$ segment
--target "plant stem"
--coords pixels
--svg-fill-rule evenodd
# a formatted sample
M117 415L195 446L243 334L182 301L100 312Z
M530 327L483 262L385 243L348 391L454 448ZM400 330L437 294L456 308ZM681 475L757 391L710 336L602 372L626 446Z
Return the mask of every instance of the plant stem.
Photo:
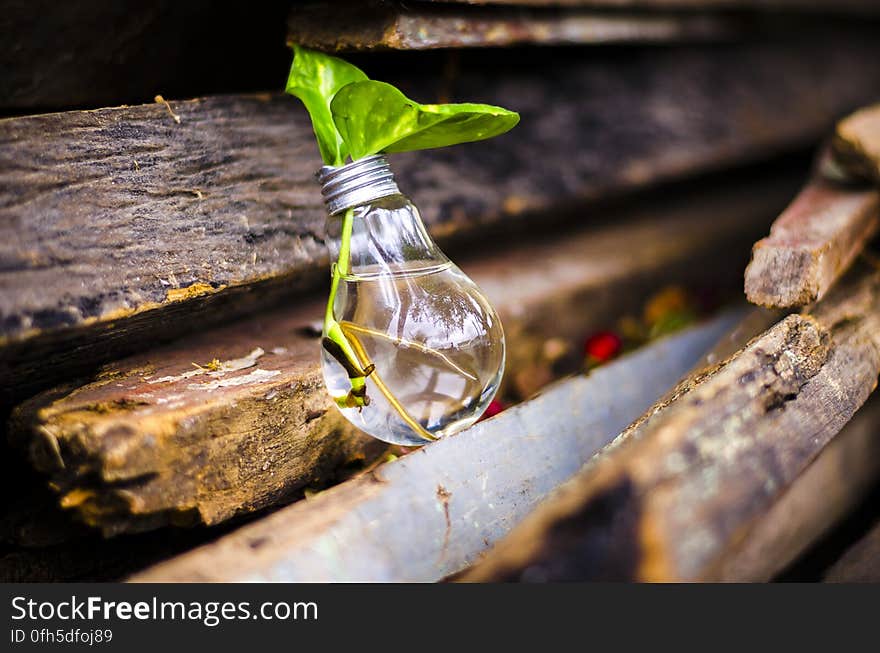
M338 290L339 283L342 276L350 273L350 243L353 226L353 208L349 208L345 213L342 219L342 229L339 253L336 263L332 267L332 271L331 287L325 314L324 326L326 331L329 325L335 321L333 314L333 308Z
M429 441L433 441L438 438L422 427L408 412L385 384L378 372L374 370L370 378L402 420L416 433L423 438ZM360 341L354 335L348 335L353 347L364 365L370 364L369 357Z
M367 370L361 368L348 340L334 316L334 306L341 278L350 272L350 243L353 226L353 220L354 208L349 208L342 219L342 231L338 259L331 267L331 286L324 321L324 336L333 341L338 348L337 352L327 349L343 366L349 373L349 377L352 381L352 388L362 387L364 378L367 374Z
M477 375L472 371L465 370L441 352L420 343L406 339L391 336L387 333L366 327L347 321L341 321L339 324L346 336L351 337L350 332L365 334L388 341L399 347L413 348L421 352L438 358L451 368L461 375L473 381L478 381Z

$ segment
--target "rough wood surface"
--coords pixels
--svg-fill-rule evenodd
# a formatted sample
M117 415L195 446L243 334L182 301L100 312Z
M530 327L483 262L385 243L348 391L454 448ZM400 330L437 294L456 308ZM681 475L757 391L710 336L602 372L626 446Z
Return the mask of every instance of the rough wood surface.
M371 476L351 481L275 513L210 544L135 575L135 582L207 581L436 581L464 568L522 518L535 503L565 479L674 380L737 318L733 313L723 318L654 344L585 376L567 379L534 398L468 430L432 444L394 462L378 467Z
M288 289L313 285L324 277L323 212L313 175L319 161L305 113L293 98L254 96L171 102L182 123L178 124L161 104L0 120L0 303L0 387L5 395L27 392L137 349L147 339L156 340L249 310ZM401 187L415 199L435 236L465 238L518 220L550 228L548 217L584 201L664 180L750 160L813 140L839 112L861 102L880 79L880 44L843 33L804 45L753 43L709 49L682 48L621 53L573 53L550 59L527 53L504 53L504 64L484 54L472 62L463 55L461 73L444 82L443 99L461 98L507 104L524 117L515 132L487 143L394 158ZM440 99L437 90L395 79L409 93L425 101ZM507 75L485 74L486 68L511 70Z
M294 489L324 480L348 461L376 457L385 447L356 432L332 410L317 366L318 342L302 333L311 319L321 316L321 303L314 302L301 310L267 315L239 326L207 332L201 337L113 364L88 385L61 387L24 404L13 417L12 439L25 449L37 469L50 475L52 485L60 494L60 505L76 512L81 519L110 535L125 531L151 529L168 523L182 525L209 524L289 498ZM209 366L214 359L222 361L221 370L199 369L194 364Z
M725 558L720 567L718 578L723 581L762 582L773 578L787 567L824 535L830 531L865 498L880 474L880 396L874 395L764 515L752 525L744 541Z
M373 1L325 4L321 3L294 5L288 21L288 42L329 51L389 50L417 50L472 47L506 47L525 44L544 45L569 45L636 42L645 43L728 39L744 32L742 22L730 16L681 14L611 14L578 10L546 11L504 7L477 8Z
M860 110L838 123L832 142L832 150L836 162L846 171L853 176L880 185L880 103Z
M37 467L48 473L65 506L108 534L172 523L212 523L283 500L303 485L327 480L347 460L377 453L370 440L355 436L330 406L317 365L318 343L301 329L322 316L319 302L298 302L289 309L202 334L106 366L92 382L63 386L38 396L17 409L11 436ZM484 250L480 256L458 262L480 284L502 317L508 342L508 375L539 362L549 337L572 345L593 329L605 327L621 313L639 309L645 297L665 283L694 281L732 288L754 232L762 230L794 185L794 174L776 179L755 175L713 190L705 187L672 199L648 198L642 203L613 213L607 226L562 233L514 249ZM228 372L201 373L192 363L204 366L213 360L238 362L226 366Z
M470 581L612 579L693 581L720 579L725 561L743 542L750 530L825 448L874 389L880 369L880 274L861 270L837 288L809 315L790 315L718 367L684 383L675 399L623 433L612 450L598 457L536 511L465 577Z
M751 303L772 308L787 308L806 305L822 298L837 280L849 267L880 225L880 192L873 190L855 190L815 177L798 195L774 223L768 236L755 244L751 261L745 272L745 293Z

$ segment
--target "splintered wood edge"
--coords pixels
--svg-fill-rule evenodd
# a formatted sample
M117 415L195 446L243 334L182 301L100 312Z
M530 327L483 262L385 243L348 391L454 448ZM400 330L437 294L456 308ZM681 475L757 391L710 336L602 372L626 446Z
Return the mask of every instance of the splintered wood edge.
M853 262L880 226L880 194L876 191L852 190L834 187L828 182L816 179L810 182L791 203L772 226L770 236L759 241L754 246L751 261L745 270L745 292L750 303L769 308L790 308L804 306L821 299Z

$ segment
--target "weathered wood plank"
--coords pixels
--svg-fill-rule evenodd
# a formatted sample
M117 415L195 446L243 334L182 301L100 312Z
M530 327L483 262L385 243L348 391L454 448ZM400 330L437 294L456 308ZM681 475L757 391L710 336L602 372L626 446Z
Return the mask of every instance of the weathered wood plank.
M862 270L828 296L811 315L790 315L716 369L687 381L675 400L623 434L615 448L596 459L534 513L465 577L469 580L556 580L565 579L712 580L721 577L725 559L745 540L751 527L763 516L827 445L874 389L880 369L880 274Z
M285 19L293 0L271 0L252 5L227 5L220 9L211 0L194 0L184 3L167 0L141 0L136 13L119 4L98 0L82 0L74 5L45 0L6 0L0 13L0 32L6 36L5 47L0 53L0 111L17 113L149 102L158 92L168 97L192 97L200 94L247 92L280 86L289 63L289 52L285 47ZM876 11L877 5L871 0L826 0L823 10L839 12L854 6ZM812 5L814 0L751 0L748 6L797 4ZM658 0L646 0L644 5L632 4L632 9L657 7ZM670 8L679 8L689 0L668 0ZM707 5L695 9L712 8L725 0L709 0ZM563 4L578 6L578 0L562 0ZM610 6L600 0L593 6ZM340 11L333 20L342 21Z
M521 519L538 500L566 478L671 383L735 320L735 313L659 342L585 376L564 380L533 399L469 429L377 469L372 476L351 481L275 513L219 540L134 576L134 581L436 581L465 567Z
M776 308L787 308L806 305L820 299L846 270L880 226L880 191L858 186L863 182L880 182L880 105L861 110L839 122L829 147L823 148L818 159L814 177L774 223L769 236L755 244L752 260L745 272L745 292L750 301L759 305Z
M426 50L442 48L503 47L526 44L543 45L578 45L583 44L681 42L729 39L744 32L743 22L731 16L682 14L600 13L580 10L546 11L504 7L470 7L463 9L453 6L373 2L294 5L288 21L288 42L329 51L394 50Z
M817 177L810 181L774 223L768 236L755 244L751 261L745 272L745 293L750 302L770 308L787 308L806 305L822 298L837 280L849 267L880 225L880 192L872 190L855 190Z
M51 484L60 494L60 506L73 510L85 522L102 529L106 535L173 524L212 523L289 498L296 488L331 477L333 470L348 462L377 456L385 447L350 428L330 406L316 362L318 342L301 333L321 312L320 302L311 302L292 312L271 314L235 327L209 331L204 336L113 364L87 386L65 386L36 397L14 413L11 439L27 452L37 470L50 474ZM194 364L208 365L215 359L221 360L229 372L200 370Z
M212 523L283 500L304 485L328 480L339 465L354 457L377 455L369 440L356 436L331 407L320 378L317 340L303 335L303 328L321 316L321 302L301 302L286 310L265 314L244 323L204 333L109 365L92 382L63 386L33 398L17 409L11 438L51 480L61 494L63 504L108 534L172 523ZM509 371L541 363L548 337L576 343L589 331L606 326L620 314L639 309L645 297L667 283L698 279L700 283L733 288L755 232L762 230L794 186L794 174L777 179L759 173L713 189L705 187L673 198L650 197L635 206L616 210L602 229L583 227L515 248L483 249L479 257L459 261L483 288L506 324ZM227 374L200 372L192 363L204 366L214 359L240 361ZM240 360L259 349L263 354Z
M880 185L880 104L859 110L838 123L831 146L835 161L852 176Z
M718 577L722 581L755 582L767 581L783 571L863 500L880 475L880 397L874 394L853 418L763 516L753 524L740 546L729 554L721 564Z
M0 340L0 388L7 401L140 348L145 339L156 341L266 304L287 289L315 285L324 276L323 213L312 175L319 162L303 109L290 97L227 97L172 103L183 122L176 124L161 104L0 120ZM494 102L520 110L524 120L514 133L489 143L395 158L401 187L415 198L434 234L447 241L516 222L550 228L547 217L584 201L663 180L751 160L813 140L839 112L862 102L880 80L880 44L845 33L805 44L753 43L705 50L687 48L609 53L570 53L551 60L528 53L504 53L507 75L484 74L499 63L483 54L471 63L463 54L461 73L443 89L443 96ZM419 100L437 99L437 90L393 78Z

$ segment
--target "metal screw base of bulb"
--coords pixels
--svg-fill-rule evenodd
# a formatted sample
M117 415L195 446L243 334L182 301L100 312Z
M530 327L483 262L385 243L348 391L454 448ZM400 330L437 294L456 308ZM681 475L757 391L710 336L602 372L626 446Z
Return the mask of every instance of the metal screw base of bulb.
M343 166L323 166L316 175L322 186L322 194L330 215L335 215L355 206L363 205L378 199L400 193L389 165L385 156L380 154L367 157Z

